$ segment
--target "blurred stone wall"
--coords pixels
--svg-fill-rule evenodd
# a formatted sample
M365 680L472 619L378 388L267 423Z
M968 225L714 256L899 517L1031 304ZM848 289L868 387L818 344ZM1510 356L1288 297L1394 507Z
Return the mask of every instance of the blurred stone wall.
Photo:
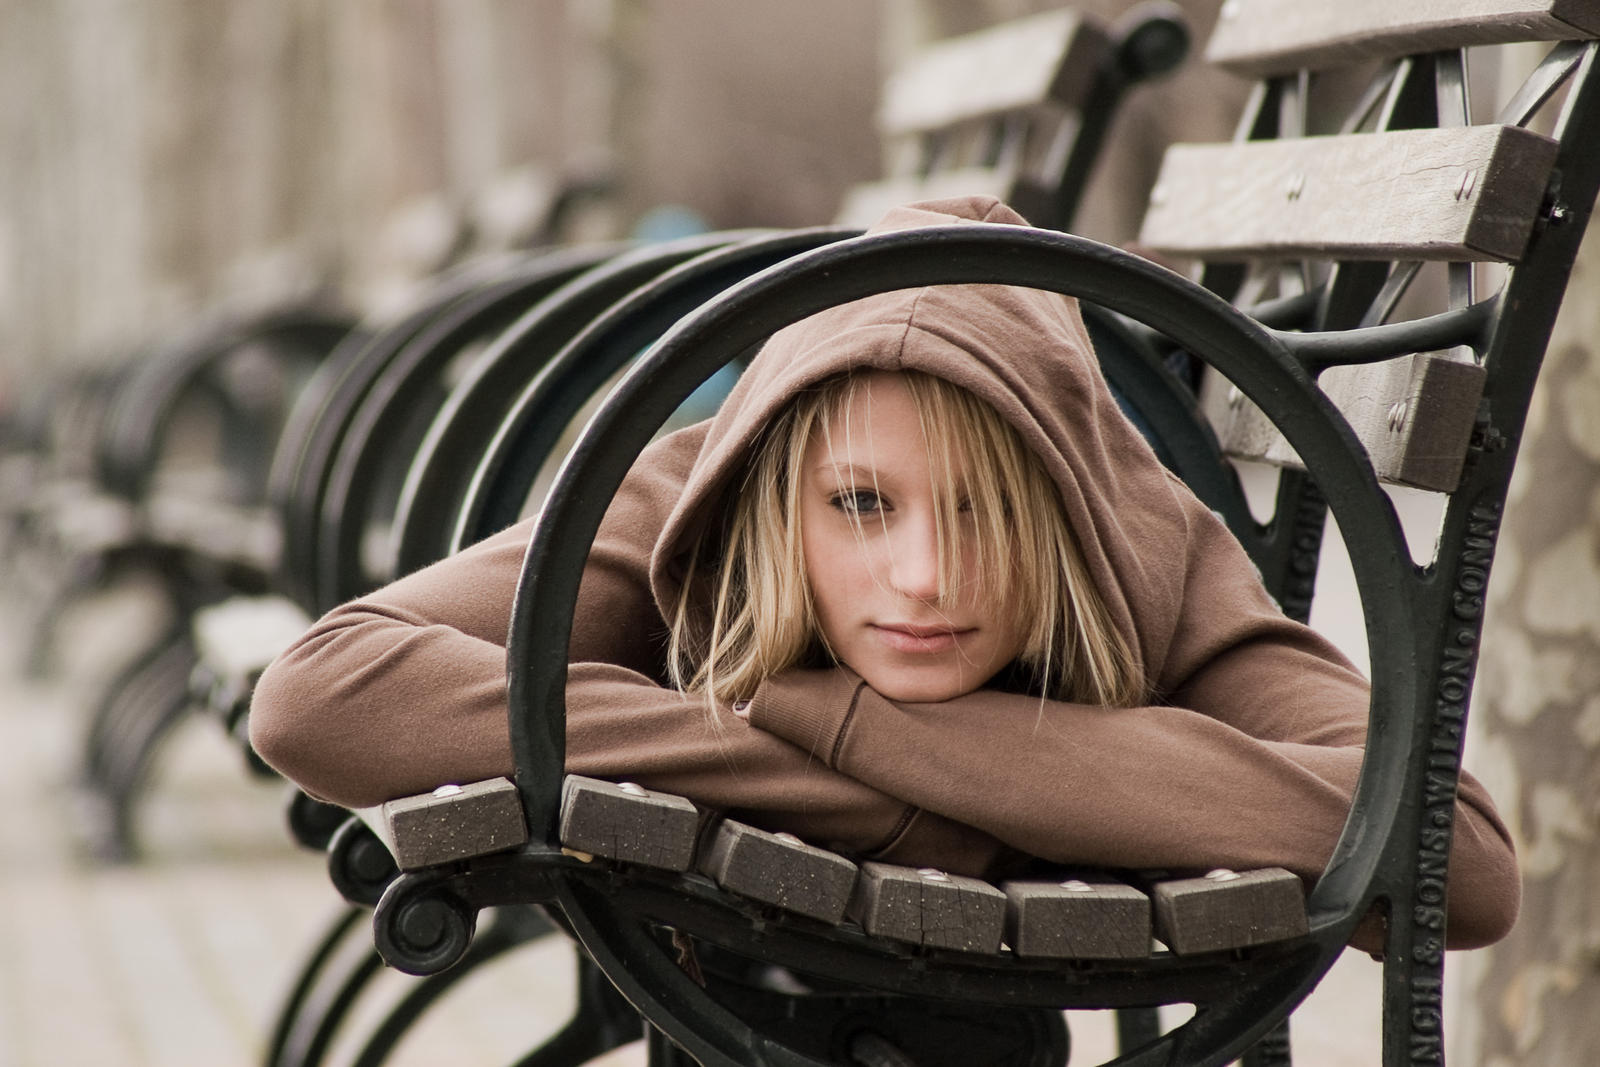
M381 306L411 280L467 249L525 244L555 185L609 174L615 195L571 224L579 236L608 236L653 204L680 201L717 224L825 222L843 186L876 169L871 119L877 79L877 8L851 0L415 0L0 0L0 382L46 366L117 359L147 337L219 304L269 303L303 291L332 290L360 307Z
M420 204L460 209L495 176L532 161L561 160L605 142L605 133L567 118L601 64L599 34L556 3L406 0L141 0L120 2L4 0L0 7L0 185L9 191L0 226L0 269L3 273L0 350L7 365L117 357L134 339L223 300L273 300L300 290L364 285L390 265L396 230L422 230ZM439 222L432 233L413 233L404 254L438 257Z
M337 0L0 0L0 391L45 369L116 360L206 311L273 304L322 291L363 312L395 307L418 279L463 254L533 242L554 189L608 177L609 195L585 200L558 237L620 235L656 205L682 204L714 227L827 223L848 186L878 172L873 116L883 68L922 42L1057 4L1009 0ZM1116 241L1132 236L1157 161L1174 128L1225 135L1244 88L1190 67L1179 82L1137 95L1119 119L1106 169L1085 208L1085 232ZM1112 19L1133 5L1125 0L1084 0L1077 6ZM1202 41L1218 0L1187 0Z

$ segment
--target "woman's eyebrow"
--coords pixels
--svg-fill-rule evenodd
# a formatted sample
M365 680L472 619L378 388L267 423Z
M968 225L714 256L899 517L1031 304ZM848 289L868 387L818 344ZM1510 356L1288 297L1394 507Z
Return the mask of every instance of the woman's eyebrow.
M878 476L875 468L869 465L852 462L840 462L830 459L820 460L813 469L820 472L837 474L842 477L847 475L854 479L859 479L869 481L876 481Z

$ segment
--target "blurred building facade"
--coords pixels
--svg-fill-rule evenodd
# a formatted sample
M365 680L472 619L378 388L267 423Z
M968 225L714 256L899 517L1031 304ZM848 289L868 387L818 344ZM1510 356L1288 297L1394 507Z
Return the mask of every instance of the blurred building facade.
M129 0L51 3L0 0L0 382L22 380L48 368L111 361L217 307L265 305L323 291L362 311L398 302L409 284L463 254L536 242L561 189L578 192L553 237L579 239L624 234L651 208L677 204L715 227L827 223L848 186L878 172L873 115L884 68L919 43L1053 6L1048 0L350 0ZM1105 179L1085 209L1108 240L1130 237L1171 127L1227 132L1242 86L1181 94L1165 86L1129 103ZM1134 5L1127 0L1083 0L1075 6L1112 19ZM1217 0L1191 0L1197 40L1208 32ZM1190 69L1181 78L1219 77Z

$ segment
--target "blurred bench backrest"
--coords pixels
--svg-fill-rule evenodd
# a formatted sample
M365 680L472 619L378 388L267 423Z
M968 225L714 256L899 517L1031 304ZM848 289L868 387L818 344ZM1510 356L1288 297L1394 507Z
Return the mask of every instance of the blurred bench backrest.
M1070 9L1047 12L932 44L898 68L887 80L878 118L886 155L886 178L851 189L836 221L843 225L867 227L892 206L914 201L975 194L992 195L1011 204L1036 225L1066 229L1110 118L1127 86L1174 68L1187 51L1187 33L1174 7L1160 2L1135 9L1119 27L1110 27Z

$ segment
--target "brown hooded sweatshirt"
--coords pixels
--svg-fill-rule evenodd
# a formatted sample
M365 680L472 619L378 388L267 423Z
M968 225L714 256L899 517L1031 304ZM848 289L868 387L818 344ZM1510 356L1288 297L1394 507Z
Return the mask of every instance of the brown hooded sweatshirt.
M714 419L663 438L642 455L611 506L588 561L574 624L568 687L567 766L571 772L638 781L856 855L968 873L997 872L1022 854L1065 863L1134 868L1285 867L1310 880L1324 867L1345 818L1363 755L1369 685L1320 635L1287 619L1267 595L1250 560L1219 520L1164 468L1107 391L1074 300L997 285L902 290L832 309L779 332L762 350ZM745 719L664 684L665 613L675 601L686 548L718 506L762 429L798 391L850 369L917 369L961 385L992 405L1045 461L1110 618L1129 641L1152 695L1147 707L1109 708L986 689L939 704L900 704L879 696L846 668L783 671L762 683ZM252 704L251 739L265 759L315 794L352 807L512 771L505 694L505 639L529 522L328 614L264 674ZM1463 775L1450 870L1450 946L1478 946L1503 936L1515 918L1521 885L1508 835L1481 785ZM991 198L924 204L891 212L878 231L944 224L1026 224Z

